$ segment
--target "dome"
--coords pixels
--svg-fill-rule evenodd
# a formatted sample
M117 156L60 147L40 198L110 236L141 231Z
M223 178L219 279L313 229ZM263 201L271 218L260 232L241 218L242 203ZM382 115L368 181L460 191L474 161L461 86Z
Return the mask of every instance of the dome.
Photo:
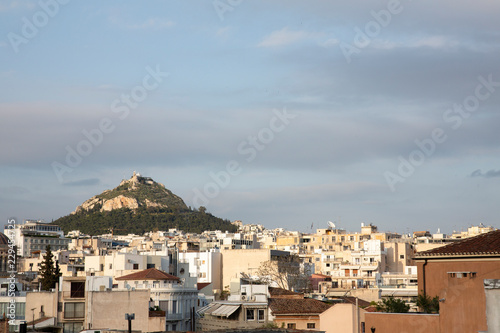
M8 245L9 243L9 239L4 233L0 232L0 246L3 245Z

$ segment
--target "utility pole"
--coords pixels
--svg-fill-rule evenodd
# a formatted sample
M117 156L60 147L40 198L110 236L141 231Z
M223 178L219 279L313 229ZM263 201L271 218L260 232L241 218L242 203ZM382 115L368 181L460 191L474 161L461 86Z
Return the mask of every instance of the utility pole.
M31 310L32 310L33 315L32 328L34 332L35 330L35 321L34 310L37 308L32 308Z

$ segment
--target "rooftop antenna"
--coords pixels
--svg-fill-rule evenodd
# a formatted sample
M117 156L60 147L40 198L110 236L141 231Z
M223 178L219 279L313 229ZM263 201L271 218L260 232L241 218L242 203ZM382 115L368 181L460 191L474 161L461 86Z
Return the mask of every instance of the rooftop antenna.
M332 230L336 228L336 226L334 222L330 221L327 222L328 225L330 230Z

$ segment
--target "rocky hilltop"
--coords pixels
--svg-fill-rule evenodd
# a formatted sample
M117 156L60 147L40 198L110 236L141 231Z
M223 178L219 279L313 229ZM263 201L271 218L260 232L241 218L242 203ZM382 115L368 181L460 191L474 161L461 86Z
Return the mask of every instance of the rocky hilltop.
M163 184L155 182L152 178L142 176L135 171L130 179L121 181L120 185L112 190L108 190L87 200L75 209L71 214L75 214L87 211L92 211L98 209L102 212L112 211L112 210L125 208L135 210L141 207L173 208L180 209L189 209L182 199L174 194L169 190L165 188Z
M85 234L96 235L107 233L112 229L116 235L131 233L141 234L148 231L157 230L167 230L171 228L177 228L186 232L193 232L200 233L206 230L220 230L233 232L237 230L229 221L214 216L207 212L205 208L195 209L188 207L180 197L174 194L162 184L156 182L151 178L142 176L135 172L129 180L122 180L119 186L111 190L107 190L85 201L71 213L52 222L58 225L66 232L73 230L79 230Z

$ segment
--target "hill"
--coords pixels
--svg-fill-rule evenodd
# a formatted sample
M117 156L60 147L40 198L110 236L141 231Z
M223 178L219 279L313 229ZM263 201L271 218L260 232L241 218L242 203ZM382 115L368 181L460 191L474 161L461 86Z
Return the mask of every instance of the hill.
M202 206L199 210L189 208L180 197L174 194L163 185L148 177L144 177L134 172L133 176L128 180L123 180L118 187L111 190L107 190L87 200L79 206L69 215L59 218L51 223L59 225L66 233L72 230L79 230L86 234L95 235L109 233L112 228L115 235L133 233L140 234L153 230L167 230L172 227L188 232L200 233L206 230L220 230L234 232L237 228L230 224L230 220L224 220L206 212Z

